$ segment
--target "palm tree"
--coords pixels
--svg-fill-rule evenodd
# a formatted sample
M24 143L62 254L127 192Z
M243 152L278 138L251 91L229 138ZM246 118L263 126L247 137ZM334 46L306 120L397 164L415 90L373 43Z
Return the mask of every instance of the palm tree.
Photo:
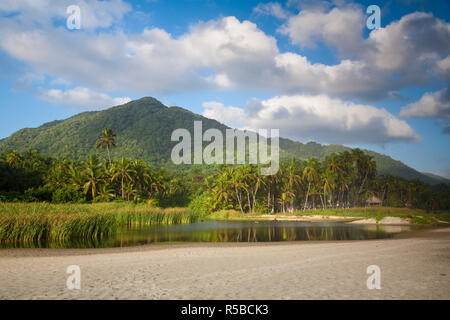
M120 161L115 163L112 167L112 172L111 181L116 181L120 179L121 189L122 199L126 198L125 197L125 182L127 181L131 181L132 179L132 175L135 174L135 170L132 168L132 164L129 160L122 157Z
M74 164L70 164L68 168L70 185L71 184L75 189L76 190L82 190L85 182L85 172L80 168Z
M17 150L13 150L6 155L6 161L9 166L14 167L16 168L20 166L23 160L21 155Z
M106 128L102 130L100 138L96 141L96 144L97 148L101 149L105 146L106 146L108 153L109 164L111 168L111 165L110 148L116 147L116 142L114 137L116 136L111 129L107 128Z
M308 185L305 201L304 206L304 210L306 210L307 205L308 201L308 197L311 189L311 184L316 181L317 181L318 177L317 171L316 169L318 164L316 159L314 158L310 158L306 164L305 169L304 167L302 178L307 181Z
M231 197L232 199L233 193L233 189L231 185L231 181L233 173L233 168L229 167L219 169L218 173L214 180L211 181L212 183L213 196L215 201L214 205L215 207L220 203L224 201L228 202Z
M104 181L104 184L103 182L98 190L99 195L104 198L114 198L115 196L113 188L112 188L110 183L108 181Z
M270 212L275 213L275 200L276 194L278 190L278 186L280 181L280 177L282 176L283 166L280 166L280 167L277 173L273 175L270 175L264 176L265 181L264 185L266 186L267 192L267 208Z
M96 166L92 167L90 166L86 168L86 181L83 187L83 190L85 194L91 193L92 199L93 200L94 200L100 186L102 182L102 173L99 167Z
M286 166L284 171L284 176L285 180L283 188L285 196L288 201L290 205L289 211L292 212L294 211L294 202L297 188L300 186L302 178L300 168L297 161L293 158Z
M132 163L132 168L135 172L134 177L134 183L139 194L143 194L145 189L151 184L152 180L150 172L150 169L145 161L139 160L134 160Z
M325 204L327 207L328 199L327 195L329 194L330 196L330 203L332 207L332 205L333 193L332 193L335 187L335 177L331 170L327 169L322 175L323 189Z
M66 158L62 158L62 159L55 161L51 167L48 170L45 176L44 180L47 184L60 187L67 186L70 182L70 171L71 161Z

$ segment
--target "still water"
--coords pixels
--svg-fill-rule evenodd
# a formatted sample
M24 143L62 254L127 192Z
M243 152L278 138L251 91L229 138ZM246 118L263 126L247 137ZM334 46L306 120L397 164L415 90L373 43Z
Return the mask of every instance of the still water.
M124 228L120 230L113 236L97 240L87 239L78 239L60 242L48 242L44 241L29 243L2 243L1 247L30 247L65 248L91 248L132 246L159 243L211 242L262 242L295 241L340 240L362 240L390 238L399 233L411 230L410 226L393 226L361 225L330 222L326 223L286 221L282 222L264 221L257 222L253 221L204 221L190 224L166 225L152 226L141 228Z

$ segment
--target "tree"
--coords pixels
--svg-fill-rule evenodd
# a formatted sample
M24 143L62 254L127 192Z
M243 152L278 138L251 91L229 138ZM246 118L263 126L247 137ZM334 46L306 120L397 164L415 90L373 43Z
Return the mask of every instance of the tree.
M335 187L335 176L333 172L329 169L326 169L324 173L322 175L323 191L324 195L324 200L325 204L324 207L327 206L328 200L328 195L330 195L330 205L333 206L333 191Z
M108 153L108 157L110 168L111 166L110 148L116 147L115 135L111 129L107 128L106 128L102 130L100 137L96 142L96 146L101 150L106 146Z
M86 170L86 181L83 187L83 190L86 195L90 193L92 197L92 200L95 199L102 181L102 175L101 170L97 167L87 167Z
M103 173L100 165L97 158L91 154L88 161L84 162L84 178L83 191L87 196L90 192L93 201L98 192L99 187L103 180Z
M302 178L308 183L308 187L305 199L304 208L304 210L306 210L308 199L309 193L311 189L311 184L317 181L318 180L318 176L317 171L318 163L316 159L314 158L310 158L312 159L309 159L304 168Z
M283 171L285 180L284 185L283 192L285 200L287 200L290 205L289 211L293 212L294 208L294 201L296 196L296 192L302 181L302 177L299 165L296 159L292 159L286 166ZM284 199L283 202L284 205Z
M132 164L129 160L122 157L120 161L119 162L115 162L111 168L112 173L111 180L112 181L120 181L122 199L125 199L125 182L133 180L132 179L132 175L135 174L135 170L132 168Z
M21 155L20 154L17 150L13 150L6 155L6 163L10 166L14 168L19 168L17 167L21 166L22 160L23 160Z
M134 184L136 187L137 192L142 195L146 191L148 190L153 181L152 180L150 169L147 164L147 163L141 160L136 160L132 161L132 168L134 171Z

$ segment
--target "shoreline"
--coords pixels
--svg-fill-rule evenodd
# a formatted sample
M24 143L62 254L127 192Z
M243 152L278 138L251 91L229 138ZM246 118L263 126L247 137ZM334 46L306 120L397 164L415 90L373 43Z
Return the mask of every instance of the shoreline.
M266 299L450 299L450 228L436 228L432 229L412 231L392 239L371 240L263 243L193 244L99 249L8 249L0 251L0 299L152 299L156 300L173 299L179 300L188 299L249 299L253 300ZM67 275L66 268L70 265L79 265L81 272L81 290L69 290L66 286ZM366 285L367 277L366 268L371 265L378 265L381 270L381 290L369 290Z
M25 257L52 257L65 256L88 255L96 255L118 253L141 252L178 249L201 248L208 248L259 247L295 245L333 244L362 242L385 241L392 241L396 239L412 239L416 238L431 239L439 239L443 237L443 233L436 232L435 230L450 230L450 227L441 227L429 226L425 229L411 230L395 234L392 238L380 239L356 240L320 240L298 241L284 241L262 242L202 242L164 243L146 244L142 245L118 247L96 248L0 248L0 259L6 257L16 258Z
M287 221L310 222L339 222L355 224L363 224L386 225L413 225L410 220L411 219L389 216L384 217L379 221L373 218L361 217L350 217L327 215L322 215L318 214L316 215L271 215L249 216L245 218L234 219L232 218L227 220L234 220L238 221L242 220L259 221Z

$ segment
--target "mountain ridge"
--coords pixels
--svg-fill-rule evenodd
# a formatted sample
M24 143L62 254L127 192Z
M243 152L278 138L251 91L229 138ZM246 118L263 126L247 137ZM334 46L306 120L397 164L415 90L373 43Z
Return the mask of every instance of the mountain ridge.
M65 157L76 160L84 159L90 154L105 155L94 147L101 130L106 127L112 129L117 135L118 147L113 150L112 157L117 158L122 156L142 159L156 166L169 165L171 149L178 142L171 142L170 137L173 130L177 128L185 128L193 133L193 123L196 119L202 121L203 130L214 128L224 131L229 127L215 120L204 117L178 106L166 106L153 97L144 97L140 99L99 111L88 111L80 113L63 120L56 120L45 123L35 128L24 128L0 140L0 154L12 150L24 151L28 149L35 149L44 154L55 157ZM341 145L322 145L315 142L303 143L280 137L280 161L286 161L293 157L303 160L313 157L323 160L328 154L343 152L352 148ZM433 174L422 173L388 156L369 150L363 151L372 156L377 163L377 170L379 174L390 174L409 179L418 179L431 184L445 183L450 184L450 180Z

